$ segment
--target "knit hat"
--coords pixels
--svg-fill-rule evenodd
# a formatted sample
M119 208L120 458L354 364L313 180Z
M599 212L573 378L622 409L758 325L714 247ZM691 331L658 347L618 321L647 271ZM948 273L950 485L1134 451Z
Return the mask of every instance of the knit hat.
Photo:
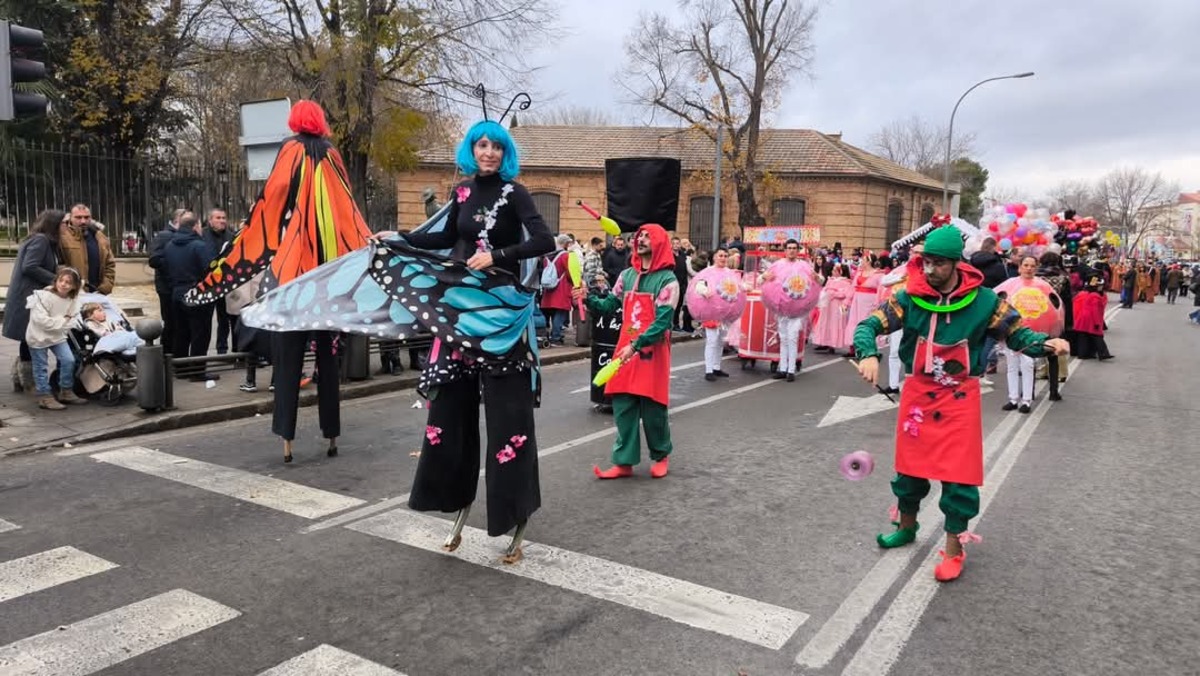
M961 259L964 248L964 244L960 230L953 226L947 225L934 230L925 238L923 255L927 257L939 257L957 261Z

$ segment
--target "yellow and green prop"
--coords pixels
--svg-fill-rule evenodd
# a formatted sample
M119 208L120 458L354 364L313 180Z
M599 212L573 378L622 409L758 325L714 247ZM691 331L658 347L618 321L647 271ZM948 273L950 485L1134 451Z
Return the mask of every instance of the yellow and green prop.
M594 218L599 220L602 230L609 235L615 237L621 234L620 228L616 221L606 216L602 216L601 214L581 200L577 200L577 205L581 207Z
M622 360L615 358L598 371L592 382L595 387L604 387L607 383L617 372L623 364Z

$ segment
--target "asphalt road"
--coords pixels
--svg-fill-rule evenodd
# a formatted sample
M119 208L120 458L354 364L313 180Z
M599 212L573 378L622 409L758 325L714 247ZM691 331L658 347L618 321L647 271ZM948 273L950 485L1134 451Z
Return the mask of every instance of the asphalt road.
M538 427L543 507L530 522L525 560L511 567L495 563L507 541L471 529L455 554L438 552L450 516L415 514L404 508L425 421L412 392L346 402L339 458L326 459L313 410L303 410L294 463L285 466L266 417L0 462L0 674L261 674L407 674L411 676L509 674L1142 674L1195 674L1200 625L1200 549L1192 516L1200 505L1200 471L1191 460L1200 387L1187 373L1200 331L1182 319L1189 307L1155 304L1116 314L1109 340L1117 361L1075 364L1061 403L1038 402L1032 414L1003 413L1003 373L983 402L987 472L977 533L962 579L944 586L931 580L941 525L933 494L922 514L922 541L905 549L881 553L873 535L887 525L894 409L820 426L828 413L869 405L837 397L873 397L844 360L809 354L796 383L771 381L762 367L711 384L702 379L700 343L676 348L672 427L676 449L669 478L651 481L644 463L633 480L597 482L590 465L608 462L612 417L590 410L585 363L549 367ZM876 471L861 482L848 482L836 471L839 458L859 448L875 455ZM486 527L482 499L468 525Z

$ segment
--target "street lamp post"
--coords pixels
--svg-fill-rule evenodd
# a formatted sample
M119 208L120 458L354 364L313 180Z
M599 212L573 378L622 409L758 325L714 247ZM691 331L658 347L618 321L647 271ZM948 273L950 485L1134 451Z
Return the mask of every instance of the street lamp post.
M982 80L966 90L958 100L952 112L948 129L944 167L944 174L942 204L942 213L949 214L949 209L948 191L950 178L950 166L954 119L960 104L971 91L986 83L999 80L1027 78L1033 76L1035 72L1026 72L1018 74L994 77Z

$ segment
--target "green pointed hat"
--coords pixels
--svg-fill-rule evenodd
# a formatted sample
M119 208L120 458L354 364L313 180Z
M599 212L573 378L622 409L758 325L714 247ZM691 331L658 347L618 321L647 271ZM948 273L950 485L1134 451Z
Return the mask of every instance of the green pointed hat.
M963 238L959 229L949 224L932 231L925 239L923 250L923 255L940 257L956 261L961 260L964 247Z

